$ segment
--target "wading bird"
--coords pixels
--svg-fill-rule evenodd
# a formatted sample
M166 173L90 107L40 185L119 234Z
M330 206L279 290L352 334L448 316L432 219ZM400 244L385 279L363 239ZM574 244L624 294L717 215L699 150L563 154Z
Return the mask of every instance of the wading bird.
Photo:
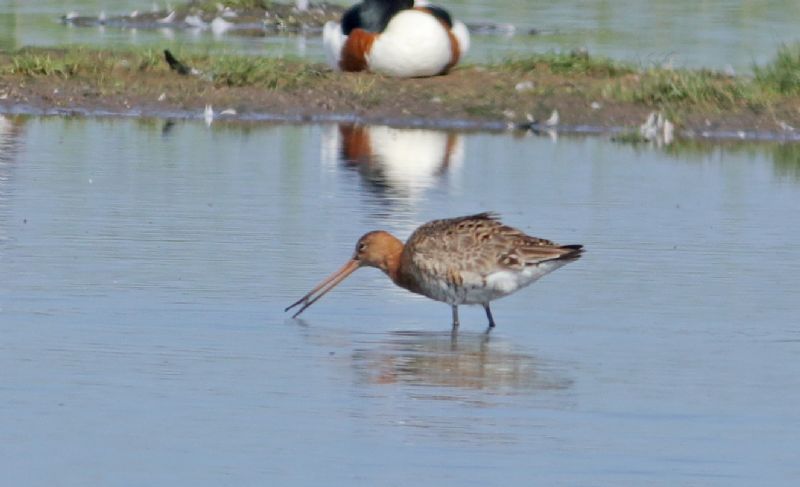
M405 244L386 231L371 231L358 240L353 257L339 270L324 280L286 310L302 305L292 318L296 317L357 269L364 266L375 267L385 272L395 284L408 290L451 305L454 329L459 326L458 304L479 304L484 307L491 329L495 326L489 302L515 292L556 269L579 258L582 253L582 245L560 245L550 241L528 235L517 229L504 225L494 213L481 213L469 216L431 221L416 229Z

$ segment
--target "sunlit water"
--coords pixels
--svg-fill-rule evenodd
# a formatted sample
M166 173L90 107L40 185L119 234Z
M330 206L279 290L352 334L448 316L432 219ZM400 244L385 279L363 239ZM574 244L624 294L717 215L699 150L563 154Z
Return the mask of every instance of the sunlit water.
M455 16L473 25L489 23L512 35L475 35L472 49L467 59L476 62L499 60L518 54L588 48L590 52L649 66L703 67L748 72L754 62L763 63L771 59L780 44L800 41L800 3L793 0L727 0L712 2L700 2L689 0L621 0L610 2L519 0L450 0L439 2L451 10ZM161 29L155 31L104 27L81 28L62 25L57 19L69 11L87 15L125 15L134 10L148 12L154 7L164 10L168 2L144 0L0 0L0 47L11 48L29 45L59 46L69 44L116 46L147 46L158 48L193 45L197 49L215 51L228 50L257 54L301 56L320 61L324 59L319 36L288 36L246 37L234 35L214 36L210 31ZM355 2L340 1L344 6ZM180 0L170 2L178 6Z
M45 486L128 485L420 485L424 486L549 485L795 485L800 473L800 332L798 328L800 167L795 146L761 145L659 149L616 145L603 139L559 139L327 126L204 125L184 122L36 118L1 120L0 145L0 470L7 485ZM282 309L347 259L359 234L380 227L404 236L428 219L492 209L501 212L507 222L536 235L587 246L586 257L493 306L498 328L487 337L481 308L462 308L462 331L451 337L449 307L399 290L376 270L361 270L294 321Z

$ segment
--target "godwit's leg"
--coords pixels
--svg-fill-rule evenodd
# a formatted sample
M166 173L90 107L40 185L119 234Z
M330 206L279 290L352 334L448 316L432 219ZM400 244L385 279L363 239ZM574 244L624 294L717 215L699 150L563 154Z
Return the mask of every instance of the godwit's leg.
M493 328L495 327L495 323L490 309L489 303L487 303L483 305L486 312L487 317L489 321L489 328Z
M453 329L458 328L459 326L458 310L457 305L452 305L452 315L453 321L452 325Z

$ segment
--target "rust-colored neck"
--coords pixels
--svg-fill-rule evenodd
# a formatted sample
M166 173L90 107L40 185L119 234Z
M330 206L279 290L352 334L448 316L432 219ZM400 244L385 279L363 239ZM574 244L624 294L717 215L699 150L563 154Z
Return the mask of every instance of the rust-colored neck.
M387 260L387 268L386 273L396 285L415 293L421 293L420 288L418 284L417 279L412 272L409 272L408 265L409 254L404 251L404 246L401 244L391 255Z
M384 267L382 270L397 284L402 286L400 283L401 267L401 263L404 245L398 239L393 239L390 245L387 245L384 256Z

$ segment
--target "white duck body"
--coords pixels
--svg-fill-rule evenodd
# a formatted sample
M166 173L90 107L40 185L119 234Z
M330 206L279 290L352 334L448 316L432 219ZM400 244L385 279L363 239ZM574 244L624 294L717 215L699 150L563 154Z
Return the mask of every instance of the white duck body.
M452 61L452 50L450 37L444 25L432 15L418 10L406 10L398 13L390 21L383 33L377 37L370 52L366 55L369 71L395 77L421 77L439 75Z
M381 33L369 33L374 36L374 40L369 46L369 50L363 53L366 63L366 69L372 72L395 77L422 77L439 75L445 72L462 58L469 49L470 39L467 27L461 21L453 21L452 29L448 29L447 25L423 8L403 10L394 15ZM340 23L328 22L323 28L323 40L328 64L335 69L353 70L342 66L342 51L355 48L348 43L348 37L343 34Z

